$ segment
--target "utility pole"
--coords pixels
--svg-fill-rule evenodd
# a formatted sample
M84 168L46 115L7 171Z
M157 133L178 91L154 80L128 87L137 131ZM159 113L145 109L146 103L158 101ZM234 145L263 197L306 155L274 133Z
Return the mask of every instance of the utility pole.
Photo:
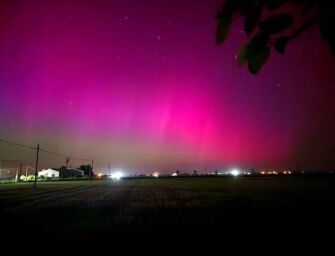
M207 163L205 161L205 174L207 174Z
M18 182L19 178L19 168L17 165L16 169L15 182Z
M91 169L89 177L92 182L92 180L93 166L94 161L95 160L92 160Z
M38 168L39 152L39 145L38 143L37 148L36 160L35 171L35 175L34 184L34 188L36 188L37 179L38 173Z
M111 175L111 165L110 164L111 164L109 160L109 176Z
M25 181L27 181L28 174L29 164L27 164L26 169Z
M4 160L2 160L2 167L0 171L0 180L2 180L2 173L4 169Z
M70 158L66 158L66 169L68 167L70 160Z
M19 174L18 181L19 183L21 181L20 178L22 174L23 163L21 161L20 166Z

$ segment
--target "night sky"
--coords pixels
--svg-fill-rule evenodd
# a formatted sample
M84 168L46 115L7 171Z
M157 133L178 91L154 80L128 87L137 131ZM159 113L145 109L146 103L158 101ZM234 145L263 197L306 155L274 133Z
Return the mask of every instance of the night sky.
M312 29L302 35L289 45L284 56L272 52L270 60L257 76L250 74L245 66L240 68L236 62L236 53L246 38L240 21L235 22L226 43L221 46L215 45L216 16L224 0L207 1L162 0L116 1L10 1L0 2L0 138L35 146L39 142L43 148L66 155L94 159L98 170L106 170L109 159L113 168L122 168L130 172L141 172L203 169L206 161L210 170L234 167L245 168L296 168L298 161L304 170L335 167L335 60L326 42L321 40L318 29ZM0 159L20 159L34 163L34 152L0 143ZM66 159L42 153L40 167L57 167L65 163ZM76 166L85 162L72 160L69 164Z

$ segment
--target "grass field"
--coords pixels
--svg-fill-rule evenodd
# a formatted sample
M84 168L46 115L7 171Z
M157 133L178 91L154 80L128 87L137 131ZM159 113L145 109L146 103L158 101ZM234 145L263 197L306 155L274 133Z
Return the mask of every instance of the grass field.
M282 228L299 229L306 227L325 225L330 228L334 226L335 178L271 177L264 178L256 177L225 177L227 178L177 179L139 179L115 181L109 180L38 183L37 189L33 189L31 184L9 184L0 186L0 203L1 207L0 216L2 230L27 232L32 229L40 233L55 236L84 237L91 239L101 236L124 235L143 233L159 234L162 232L178 234L184 232L192 234L213 230L230 232L236 228Z

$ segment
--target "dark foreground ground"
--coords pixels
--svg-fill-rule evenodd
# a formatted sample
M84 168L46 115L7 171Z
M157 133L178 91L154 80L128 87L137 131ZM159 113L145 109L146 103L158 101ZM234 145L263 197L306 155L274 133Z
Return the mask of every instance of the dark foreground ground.
M0 210L1 230L8 240L26 242L31 240L43 243L56 238L59 244L64 241L95 243L99 241L110 241L115 238L148 239L169 239L170 243L179 242L189 238L198 241L217 239L223 241L224 237L233 236L243 240L257 237L260 241L273 237L283 242L302 237L330 237L334 236L335 202L335 179L331 177L310 178L298 177L225 177L227 178L179 179L140 179L115 181L109 180L38 183L37 189L33 189L31 184L9 184L0 186ZM331 236L325 235L330 232Z

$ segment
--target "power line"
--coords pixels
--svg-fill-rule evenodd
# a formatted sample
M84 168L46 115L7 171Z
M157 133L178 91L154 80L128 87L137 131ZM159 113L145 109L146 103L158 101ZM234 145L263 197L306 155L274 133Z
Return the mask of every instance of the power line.
M17 143L11 142L7 140L1 139L0 138L0 142L2 142L10 145L15 146L23 147L31 149L36 150L36 147L31 146Z
M36 188L37 179L38 175L38 164L39 156L39 152L40 148L38 143L37 147L36 162L35 173L34 177L35 175L34 182L34 188Z
M19 163L23 161L19 159L0 159L0 162L4 161L5 162L15 162Z
M86 161L91 161L91 159L86 159L82 158L72 157L65 155L55 152L50 151L42 148L40 148L40 151L43 152L55 155L61 157L67 158L75 160Z
M84 161L91 161L91 159L80 158L74 157L70 157L66 155L61 154L56 152L51 151L41 148L39 150L46 153L54 155L61 157L68 158L75 160ZM23 144L12 142L9 141L4 139L0 139L0 142L2 142L12 146L15 146L27 148L34 150L38 149L35 147Z

